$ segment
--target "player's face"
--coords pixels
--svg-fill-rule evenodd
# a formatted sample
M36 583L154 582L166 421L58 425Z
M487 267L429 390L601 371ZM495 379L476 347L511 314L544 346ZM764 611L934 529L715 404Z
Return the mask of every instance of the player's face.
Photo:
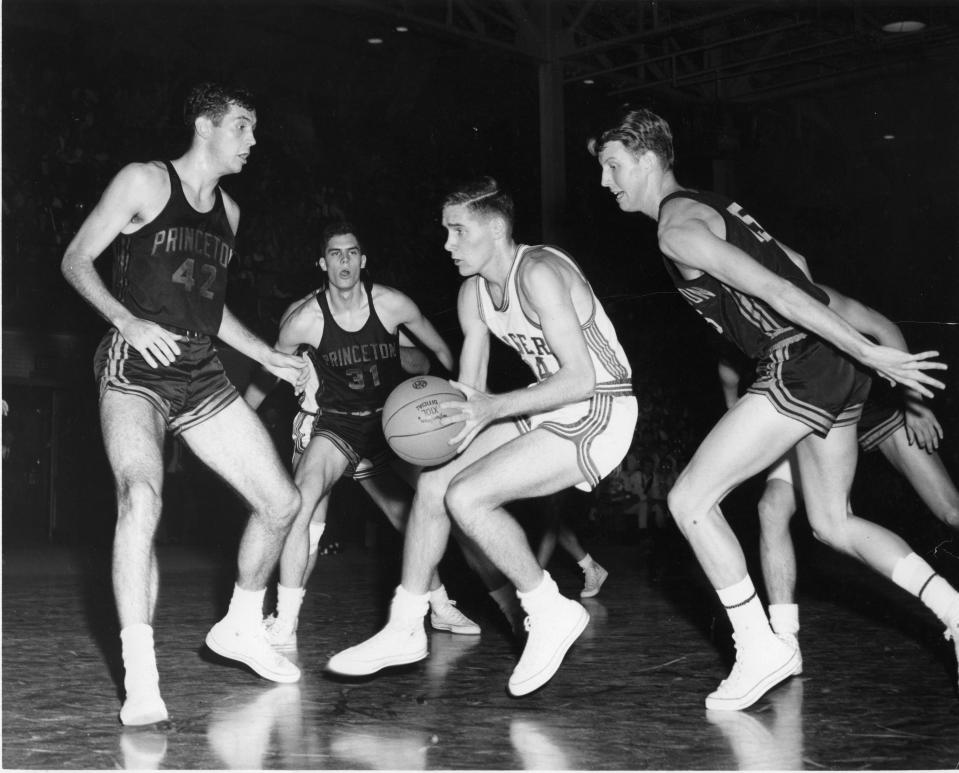
M602 170L601 185L612 192L620 208L624 211L640 211L642 193L645 189L648 177L644 167L636 156L627 150L620 141L611 141L604 145L598 159Z
M450 254L461 276L468 276L478 273L491 257L494 250L494 242L492 233L488 223L475 217L464 204L444 207L442 221L448 235L444 247Z
M359 283L361 279L361 272L366 263L366 257L362 252L357 239L353 234L334 235L328 242L323 256L320 260L320 266L327 274L328 280L330 285L339 289L348 289Z
M217 157L229 173L236 173L242 170L248 159L252 146L256 144L254 133L256 126L256 112L231 104L229 109L218 125L212 125L211 141Z

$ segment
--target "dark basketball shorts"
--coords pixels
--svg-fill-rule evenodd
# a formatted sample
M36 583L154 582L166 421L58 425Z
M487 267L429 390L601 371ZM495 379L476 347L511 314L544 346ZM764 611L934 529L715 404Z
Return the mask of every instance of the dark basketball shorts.
M165 418L169 430L177 435L204 422L224 409L241 396L228 378L209 336L182 337L178 342L181 353L171 365L152 368L137 350L126 342L115 328L109 331L100 342L94 358L94 374L98 381L101 401L106 391L115 391L144 398Z
M900 428L905 426L905 415L895 402L887 400L870 400L866 402L858 427L858 439L861 449L865 452L873 451Z
M320 436L330 441L347 459L349 464L343 476L359 480L382 474L395 457L383 434L381 412L360 415L322 410L317 415L300 410L293 422L294 462L295 464L312 438Z
M747 391L764 396L771 401L776 411L809 426L817 436L825 437L832 427L848 426L858 422L871 384L871 378L853 362L817 338L805 337L773 348L757 365L757 378Z

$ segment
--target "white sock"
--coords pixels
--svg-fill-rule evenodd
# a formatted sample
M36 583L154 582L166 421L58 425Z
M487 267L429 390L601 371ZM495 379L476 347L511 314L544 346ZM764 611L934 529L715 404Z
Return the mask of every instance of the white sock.
M441 584L438 588L429 592L429 603L431 608L435 610L443 606L450 601L444 585Z
M768 608L770 625L773 631L778 634L798 634L800 628L799 621L799 609L797 604L770 604Z
M293 588L278 584L277 589L277 618L281 619L294 621L298 619L299 612L305 595L305 588Z
M547 571L543 570L543 578L539 585L533 589L527 592L521 592L517 589L516 594L525 610L530 613L543 606L560 597L558 587Z
M418 620L422 622L423 617L428 609L430 596L429 592L421 594L414 594L409 592L400 585L396 589L390 611L390 622L408 622Z
M772 633L763 608L750 578L747 574L742 580L731 586L716 591L722 604L725 608L738 641L754 640Z
M898 561L893 569L892 580L898 585L918 598L944 623L949 624L950 607L959 602L959 594L945 579L940 576L920 557L913 552Z
M137 687L151 684L156 685L159 680L155 657L155 650L152 626L146 624L133 624L122 629L120 634L125 675L125 686L129 694L131 687Z
M585 572L588 567L595 562L594 561L588 552L584 557L584 558L577 562L578 564L583 570Z
M263 603L265 595L265 588L258 590L246 590L235 584L227 615L239 625L253 627L261 623L263 615Z

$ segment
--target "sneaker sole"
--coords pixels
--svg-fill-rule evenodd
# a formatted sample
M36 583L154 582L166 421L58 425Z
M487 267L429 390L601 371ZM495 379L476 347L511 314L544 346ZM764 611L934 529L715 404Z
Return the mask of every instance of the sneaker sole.
M584 630L590 619L588 612L581 607L579 617L570 632L555 652L553 657L541 671L520 683L514 683L511 678L508 684L508 689L511 695L518 697L526 695L545 685L555 674L558 670L569 649Z
M798 673L796 669L801 673L802 663L799 653L793 653L790 659L774 672L770 674L747 693L737 698L726 699L716 698L711 695L706 698L705 705L708 710L719 711L727 711L742 710L754 704L776 685Z
M363 664L353 663L338 659L339 655L335 655L327 662L326 671L345 676L368 676L389 667L406 665L420 661L426 658L429 650L424 646L423 650L412 654L398 655L382 658L378 660Z
M482 632L479 626L458 626L451 624L438 623L431 620L430 623L433 629L459 635L478 635Z
M207 635L205 642L208 648L222 657L243 663L259 675L268 680L280 683L291 683L299 681L301 674L299 669L295 665L290 664L292 671L279 672L252 658L245 654L234 650L218 642L211 630Z

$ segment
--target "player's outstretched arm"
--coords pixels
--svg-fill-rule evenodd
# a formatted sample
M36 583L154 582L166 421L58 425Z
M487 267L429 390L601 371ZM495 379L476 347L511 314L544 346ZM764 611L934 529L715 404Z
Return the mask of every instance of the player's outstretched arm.
M267 345L263 340L256 336L237 319L228 308L224 307L222 321L217 335L222 341L260 364L269 372L293 385L296 392L300 392L305 385L309 375L305 356L298 356L278 350Z
M928 397L933 397L929 387L944 388L944 383L928 375L927 371L945 369L946 365L932 360L938 352L912 354L873 343L837 314L792 283L767 269L746 253L713 233L708 222L709 215L694 207L686 207L666 216L660 221L659 244L664 254L687 272L705 272L722 282L747 294L762 299L781 315L822 338L874 370L889 381L905 385Z

